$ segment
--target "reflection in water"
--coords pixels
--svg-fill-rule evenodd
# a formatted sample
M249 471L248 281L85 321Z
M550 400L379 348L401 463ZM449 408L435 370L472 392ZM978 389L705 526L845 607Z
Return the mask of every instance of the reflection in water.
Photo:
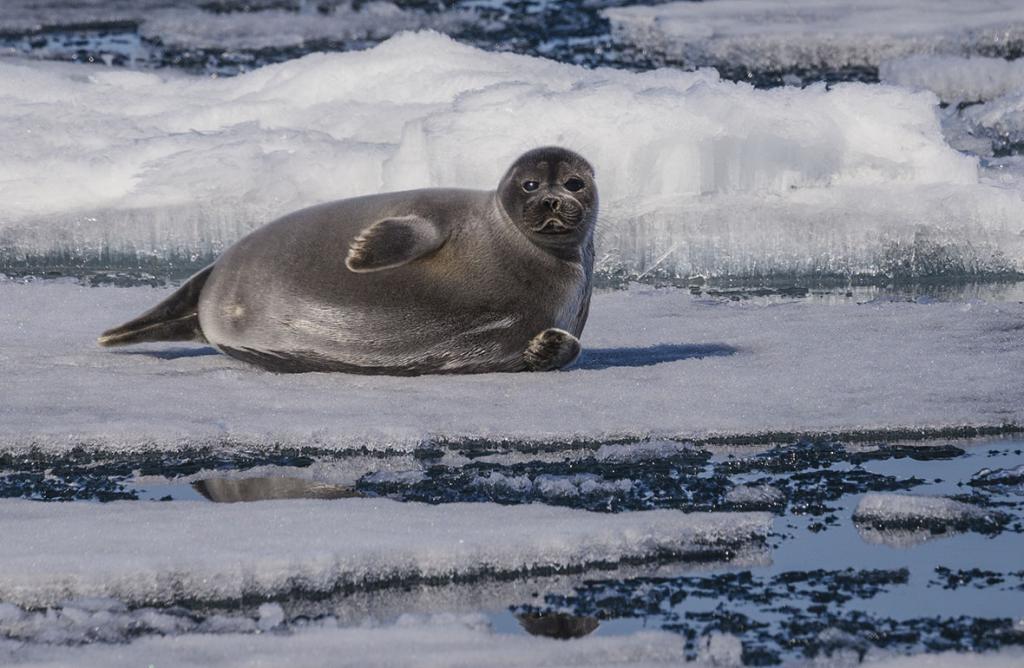
M929 528L878 528L869 524L855 522L857 531L863 541L873 545L883 545L893 548L909 548L924 543L933 539L957 535L959 532L951 530L940 532L934 531Z
M599 622L596 618L588 616L575 616L563 613L551 613L527 612L516 616L523 629L533 636L541 636L564 640L583 637L590 634L599 626Z
M222 478L215 478L200 480L191 484L194 489L210 501L228 503L281 499L335 499L362 496L355 488L299 478L279 477L255 477L238 479Z

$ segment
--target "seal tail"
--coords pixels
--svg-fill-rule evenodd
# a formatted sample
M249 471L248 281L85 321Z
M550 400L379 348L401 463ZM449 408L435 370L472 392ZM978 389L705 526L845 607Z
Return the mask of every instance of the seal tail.
M198 304L200 293L212 270L212 265L196 274L164 301L140 316L124 324L106 331L97 339L99 345L108 347L155 341L207 341L200 327L198 315Z

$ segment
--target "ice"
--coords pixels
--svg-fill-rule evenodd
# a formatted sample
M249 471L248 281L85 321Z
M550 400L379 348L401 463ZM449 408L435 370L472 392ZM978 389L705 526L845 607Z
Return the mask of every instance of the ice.
M949 529L960 530L974 529L985 530L996 527L1005 521L1003 513L943 497L922 496L888 493L868 493L861 499L854 514L854 520L859 523L871 525L874 529L929 529L932 533Z
M0 270L30 271L80 265L201 264L245 233L284 213L318 202L363 194L428 186L490 188L521 151L550 142L577 149L596 165L603 208L598 231L598 270L640 274L717 275L918 276L996 273L1024 269L1020 191L980 181L977 160L954 151L944 140L933 94L857 84L762 90L720 80L715 72L592 70L525 56L479 51L436 33L401 34L369 51L310 55L228 79L204 79L166 73L0 60L0 138L6 149L0 168Z
M645 631L613 636L589 636L566 642L523 635L496 633L475 616L407 616L390 625L335 629L314 627L289 634L227 635L192 634L174 637L146 636L125 645L91 645L79 647L20 646L12 641L0 640L0 661L10 668L77 666L81 668L135 668L148 665L195 666L205 668L229 668L285 665L295 668L343 667L382 668L405 664L414 656L417 667L465 667L578 666L588 668L679 666L706 668L736 665L736 639L723 634L698 639L700 653L696 661L687 661L682 636L665 632ZM1018 647L995 652L979 653L946 652L909 656L870 652L861 665L877 668L1016 668L1024 658ZM846 665L819 659L810 665Z
M597 494L610 495L627 494L634 488L634 481L627 479L608 480L595 474L577 474L565 476L543 474L533 479L526 475L510 476L497 472L490 472L486 475L477 477L470 483L477 487L494 490L506 490L522 494L530 494L535 492L541 497L548 499L560 499Z
M382 40L404 30L420 29L453 30L479 17L464 11L426 12L398 7L395 3L379 1L351 2L340 0L324 2L253 2L239 3L246 11L215 12L210 9L213 4L199 0L80 0L70 3L59 0L5 0L0 17L0 30L10 33L38 30L45 26L76 26L121 23L137 23L140 36L172 49L201 48L219 50L246 49L255 50L301 46L308 42L344 43Z
M786 496L779 490L768 485L739 485L726 492L725 501L736 507L750 506L755 507L768 507L782 504Z
M782 303L697 299L682 291L641 288L595 294L583 342L583 359L569 371L545 374L496 374L405 378L318 374L275 375L255 369L199 345L151 344L116 350L98 348L94 339L100 331L145 310L169 294L166 288L88 288L64 282L0 283L3 382L0 386L0 445L4 451L66 451L77 446L155 451L214 444L222 449L283 446L408 451L430 443L474 439L507 443L625 441L706 439L711 436L758 436L769 441L773 433L843 433L877 431L899 434L1024 423L1024 348L1019 343L1024 304L877 302L823 307L807 300ZM650 444L640 444L639 456L650 456Z
M696 557L765 538L771 527L771 516L763 513L684 513L677 511L652 511L613 515L539 505L449 504L435 506L378 499L345 499L332 501L270 501L242 504L119 502L104 504L53 504L16 500L0 501L0 562L0 601L28 607L57 605L66 600L94 597L113 598L133 606L169 605L185 601L219 603L300 593L311 594L430 581L580 570L669 555ZM281 623L276 608L260 609L260 625Z
M887 59L914 54L935 54L1010 53L1024 41L1024 6L1015 0L904 0L896 3L889 0L802 0L709 0L701 3L685 2L607 9L602 13L610 20L614 39L672 60L699 65L717 64L744 66L757 70L778 70L792 68L815 68L872 67Z
M74 648L22 646L0 640L0 662L10 668L33 666L64 666L116 668L152 665L199 666L206 668L256 666L389 668L408 664L412 656L416 665L429 668L462 667L580 666L586 668L677 666L685 662L683 638L673 633L645 631L610 637L590 636L566 642L528 636L496 633L476 616L433 615L404 617L389 625L337 629L312 628L289 634L233 635L192 634L170 638L144 637L126 645L93 645Z
M970 102L991 100L1010 93L1024 90L1024 61L1018 60L1011 61L1000 58L944 56L913 56L903 59L883 62L880 67L880 77L883 82L909 88L933 91L944 102L952 103L964 101Z

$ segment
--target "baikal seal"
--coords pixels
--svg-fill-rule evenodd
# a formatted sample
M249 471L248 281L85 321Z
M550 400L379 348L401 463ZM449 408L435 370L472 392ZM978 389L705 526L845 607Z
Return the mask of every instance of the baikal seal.
M512 164L494 191L459 189L421 189L340 200L300 210L261 227L231 246L211 265L194 275L166 300L135 319L103 333L98 342L105 347L156 341L209 341L225 354L275 372L331 371L402 375L554 370L572 363L581 351L579 339L587 319L591 295L598 196L592 166L577 153L558 147L541 147L525 153Z

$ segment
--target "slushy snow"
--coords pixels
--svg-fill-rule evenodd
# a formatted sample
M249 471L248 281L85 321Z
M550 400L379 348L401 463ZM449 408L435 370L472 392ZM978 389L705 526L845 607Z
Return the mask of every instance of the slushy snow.
M872 67L887 59L914 54L936 54L1009 53L1024 42L1024 5L1014 0L857 0L709 0L705 2L680 2L606 9L603 14L610 20L614 39L651 53L688 64L745 66L754 69Z
M764 90L722 81L715 72L592 70L531 57L477 50L432 32L400 35L369 51L313 55L225 80L38 62L0 61L0 137L6 152L0 167L0 267L52 267L54 262L129 260L192 261L211 256L258 226L298 208L343 197L429 186L491 188L519 153L542 144L562 144L579 151L595 165L603 204L598 233L598 270L689 275L902 275L967 274L1024 270L1024 241L1020 191L980 182L977 159L958 153L945 143L933 94L857 84Z
M254 446L280 445L410 450L432 440L470 438L529 441L666 438L681 440L772 432L843 432L883 429L907 430L1024 424L1024 354L1020 333L1024 303L877 303L823 306L805 300L782 303L697 299L682 291L645 288L595 294L583 339L584 355L574 368L557 373L398 377L333 374L270 374L200 346L174 343L101 350L94 341L99 332L155 305L170 292L163 288L90 288L60 282L0 283L3 382L0 386L0 446L9 451L63 451L83 443L106 449L170 449L207 444ZM634 454L654 458L665 446L655 443ZM626 459L625 447L605 449L603 457Z
M615 567L620 562L676 556L680 558L720 557L721 548L736 547L766 538L773 520L767 513L690 513L662 510L613 515L539 505L506 506L478 503L458 503L433 506L380 499L345 499L332 501L298 500L236 504L132 502L58 504L16 500L0 501L0 563L0 601L27 607L50 606L80 598L114 598L128 605L168 605L183 602L223 603L258 597L265 599L297 593L325 594L344 588L358 589L408 583Z

